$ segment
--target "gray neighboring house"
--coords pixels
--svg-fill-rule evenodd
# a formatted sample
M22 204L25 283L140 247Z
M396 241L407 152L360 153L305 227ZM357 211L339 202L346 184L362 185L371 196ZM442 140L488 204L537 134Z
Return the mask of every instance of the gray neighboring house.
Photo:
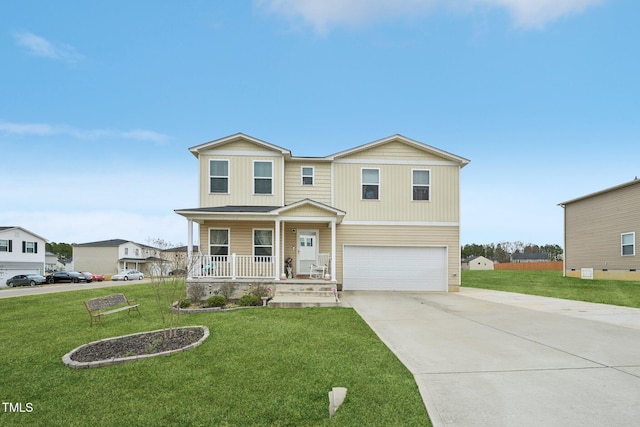
M636 233L640 231L640 182L636 177L634 180L590 194L563 202L559 204L564 210L564 244L565 250L564 275L570 277L581 277L591 279L633 280L640 280L640 260L637 255L636 240Z
M515 253L511 255L511 262L516 263L523 263L544 262L550 262L549 255L546 253Z
M73 244L73 252L74 268L78 271L87 271L98 274L113 275L125 270L133 269L148 273L151 264L159 259L160 254L160 250L157 248L122 239L113 239L79 244Z
M46 239L30 231L18 226L0 226L0 284L4 284L7 279L19 274L45 274L45 251Z

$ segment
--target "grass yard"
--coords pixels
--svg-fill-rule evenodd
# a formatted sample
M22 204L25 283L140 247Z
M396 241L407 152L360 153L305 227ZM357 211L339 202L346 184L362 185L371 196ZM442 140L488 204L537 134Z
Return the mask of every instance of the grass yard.
M640 308L640 282L630 281L598 280L585 280L577 278L562 277L562 271L516 271L502 270L478 271L462 270L461 283L463 287L492 289L496 290L592 302Z
M103 338L162 328L151 283L112 288L0 299L0 375L2 401L33 408L30 412L11 412L0 406L0 426L84 426L88 425L173 426L312 426L333 425L420 426L431 425L413 376L351 308L270 309L258 308L230 312L183 315L179 325L206 325L212 334L201 346L183 353L103 368L75 370L64 365L60 359L63 355L80 345ZM141 317L123 312L108 316L91 328L82 300L122 292L141 303ZM331 421L328 417L328 393L333 386L348 387L347 398Z

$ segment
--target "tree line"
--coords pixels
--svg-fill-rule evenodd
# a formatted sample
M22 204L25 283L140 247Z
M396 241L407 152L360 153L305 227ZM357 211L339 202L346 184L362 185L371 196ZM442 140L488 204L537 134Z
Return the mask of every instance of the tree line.
M73 249L71 244L66 243L46 242L46 251L55 254L61 262L65 263L72 260Z
M524 254L529 253L546 253L550 260L558 260L562 259L563 250L558 244L551 244L539 245L517 241L515 242L506 242L483 244L466 244L461 247L461 253L462 259L474 256L481 256L502 263L509 263L512 255L520 253Z

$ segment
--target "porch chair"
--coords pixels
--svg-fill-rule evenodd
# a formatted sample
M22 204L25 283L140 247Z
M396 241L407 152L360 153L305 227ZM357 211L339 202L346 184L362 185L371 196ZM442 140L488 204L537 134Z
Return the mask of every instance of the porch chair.
M312 264L310 268L310 278L313 279L324 279L324 278L328 271L330 260L330 254L318 254L318 257L315 263Z

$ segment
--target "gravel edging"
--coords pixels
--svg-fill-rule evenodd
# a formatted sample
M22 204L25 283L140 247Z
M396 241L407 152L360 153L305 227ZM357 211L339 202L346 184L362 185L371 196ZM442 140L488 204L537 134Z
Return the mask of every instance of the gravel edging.
M126 357L119 357L87 362L81 362L72 360L72 356L77 352L89 346L110 341L142 335L152 334L162 332L163 329L156 330L131 334L122 336L107 338L82 345L65 354L62 358L62 362L69 367L77 369L94 368L115 365L129 362L133 362L153 357L163 356L167 356L192 349L202 344L208 337L210 333L208 327L200 325L188 326L177 328L178 329L187 329L200 328L203 332L203 336L197 341L180 348L156 353L138 355Z

